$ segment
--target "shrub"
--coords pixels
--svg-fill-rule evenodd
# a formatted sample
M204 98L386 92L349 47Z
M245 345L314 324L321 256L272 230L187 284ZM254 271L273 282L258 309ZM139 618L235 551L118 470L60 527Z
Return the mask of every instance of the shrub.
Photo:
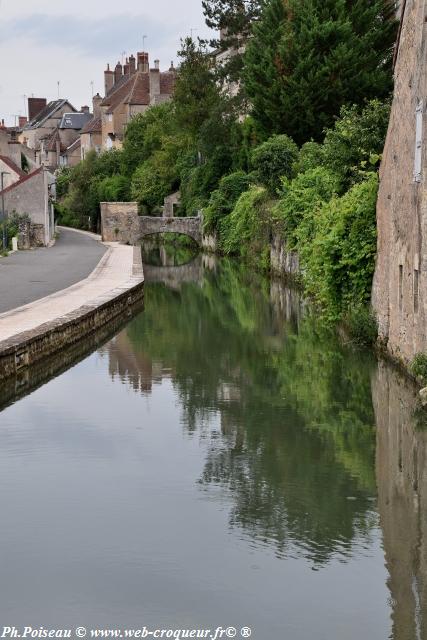
M219 220L231 213L240 195L249 188L250 176L241 170L225 176L221 179L217 190L212 193L208 206L204 211L204 222L206 230L213 230L217 229Z
M129 198L129 180L125 176L117 175L112 175L114 176L107 177L101 180L98 186L98 196L100 202L118 202L127 201Z
M278 229L282 232L291 248L295 246L296 240L295 231L305 217L311 216L337 193L340 187L340 182L336 175L324 168L317 167L299 175L291 181L284 179L281 199L274 209L273 216Z
M298 246L304 270L304 277L308 291L336 318L342 311L356 303L362 305L369 304L376 251L376 204L378 184L378 174L371 174L368 180L354 186L342 198L334 197L318 211L306 217L297 230Z
M371 307L360 305L353 305L345 314L343 320L349 335L353 342L362 346L370 346L374 344L378 335L378 323Z
M220 244L224 253L238 255L244 258L251 258L262 254L269 241L269 212L268 205L269 201L268 192L263 187L254 187L240 196L231 214L225 217L220 224Z
M271 195L275 195L281 184L281 177L291 178L293 174L293 166L297 159L298 155L298 148L291 138L285 135L275 135L259 146L252 151L251 160L252 168L257 172L258 178L261 184L267 188Z
M131 197L135 199L139 204L141 208L146 209L151 212L162 204L164 198L167 194L168 190L161 181L156 167L153 161L149 160L139 166L133 174L131 186Z
M421 378L424 383L427 383L427 353L418 353L414 358L411 363L410 368L411 373L417 378Z

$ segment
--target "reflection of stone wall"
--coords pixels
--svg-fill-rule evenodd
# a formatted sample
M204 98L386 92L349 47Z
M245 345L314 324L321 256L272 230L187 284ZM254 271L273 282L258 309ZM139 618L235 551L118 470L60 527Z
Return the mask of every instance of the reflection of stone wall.
M414 412L417 406L416 390L394 370L380 362L373 380L373 399L377 428L377 474L379 509L383 532L386 563L390 576L388 585L391 593L393 610L393 640L413 640L417 638L427 638L427 538L427 431L417 428Z

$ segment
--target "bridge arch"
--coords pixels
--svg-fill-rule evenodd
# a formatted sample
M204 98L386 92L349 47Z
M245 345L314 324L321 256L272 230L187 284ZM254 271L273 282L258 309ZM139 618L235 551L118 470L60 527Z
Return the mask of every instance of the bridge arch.
M186 235L193 239L198 245L202 247L203 225L203 220L201 216L193 217L168 217L138 216L138 203L122 203L103 202L101 206L101 232L103 241L110 242L120 242L134 245L139 244L142 239L147 236L164 233L174 233Z

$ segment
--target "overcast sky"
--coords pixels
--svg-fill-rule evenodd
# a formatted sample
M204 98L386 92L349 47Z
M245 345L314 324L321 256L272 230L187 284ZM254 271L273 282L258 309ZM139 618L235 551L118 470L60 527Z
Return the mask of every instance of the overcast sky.
M23 95L56 99L58 94L57 82L60 81L60 97L69 99L76 109L91 102L91 81L94 81L94 91L103 94L103 72L108 61L113 68L124 52L128 55L142 49L143 35L147 36L145 49L149 51L151 64L158 57L162 69L169 68L171 59L175 59L181 37L189 35L191 29L198 29L193 34L204 38L208 33L202 16L201 0L87 0L0 0L0 119L4 117L8 125L14 124L14 114L24 115L25 101Z

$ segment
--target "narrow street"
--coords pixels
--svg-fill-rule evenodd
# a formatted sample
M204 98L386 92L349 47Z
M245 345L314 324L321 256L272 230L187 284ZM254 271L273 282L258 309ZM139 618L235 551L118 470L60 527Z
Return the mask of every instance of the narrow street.
M107 249L94 238L70 229L61 228L59 237L53 247L48 249L42 248L35 250L15 253L6 258L0 259L0 313L22 306L68 287L87 277L94 269Z

